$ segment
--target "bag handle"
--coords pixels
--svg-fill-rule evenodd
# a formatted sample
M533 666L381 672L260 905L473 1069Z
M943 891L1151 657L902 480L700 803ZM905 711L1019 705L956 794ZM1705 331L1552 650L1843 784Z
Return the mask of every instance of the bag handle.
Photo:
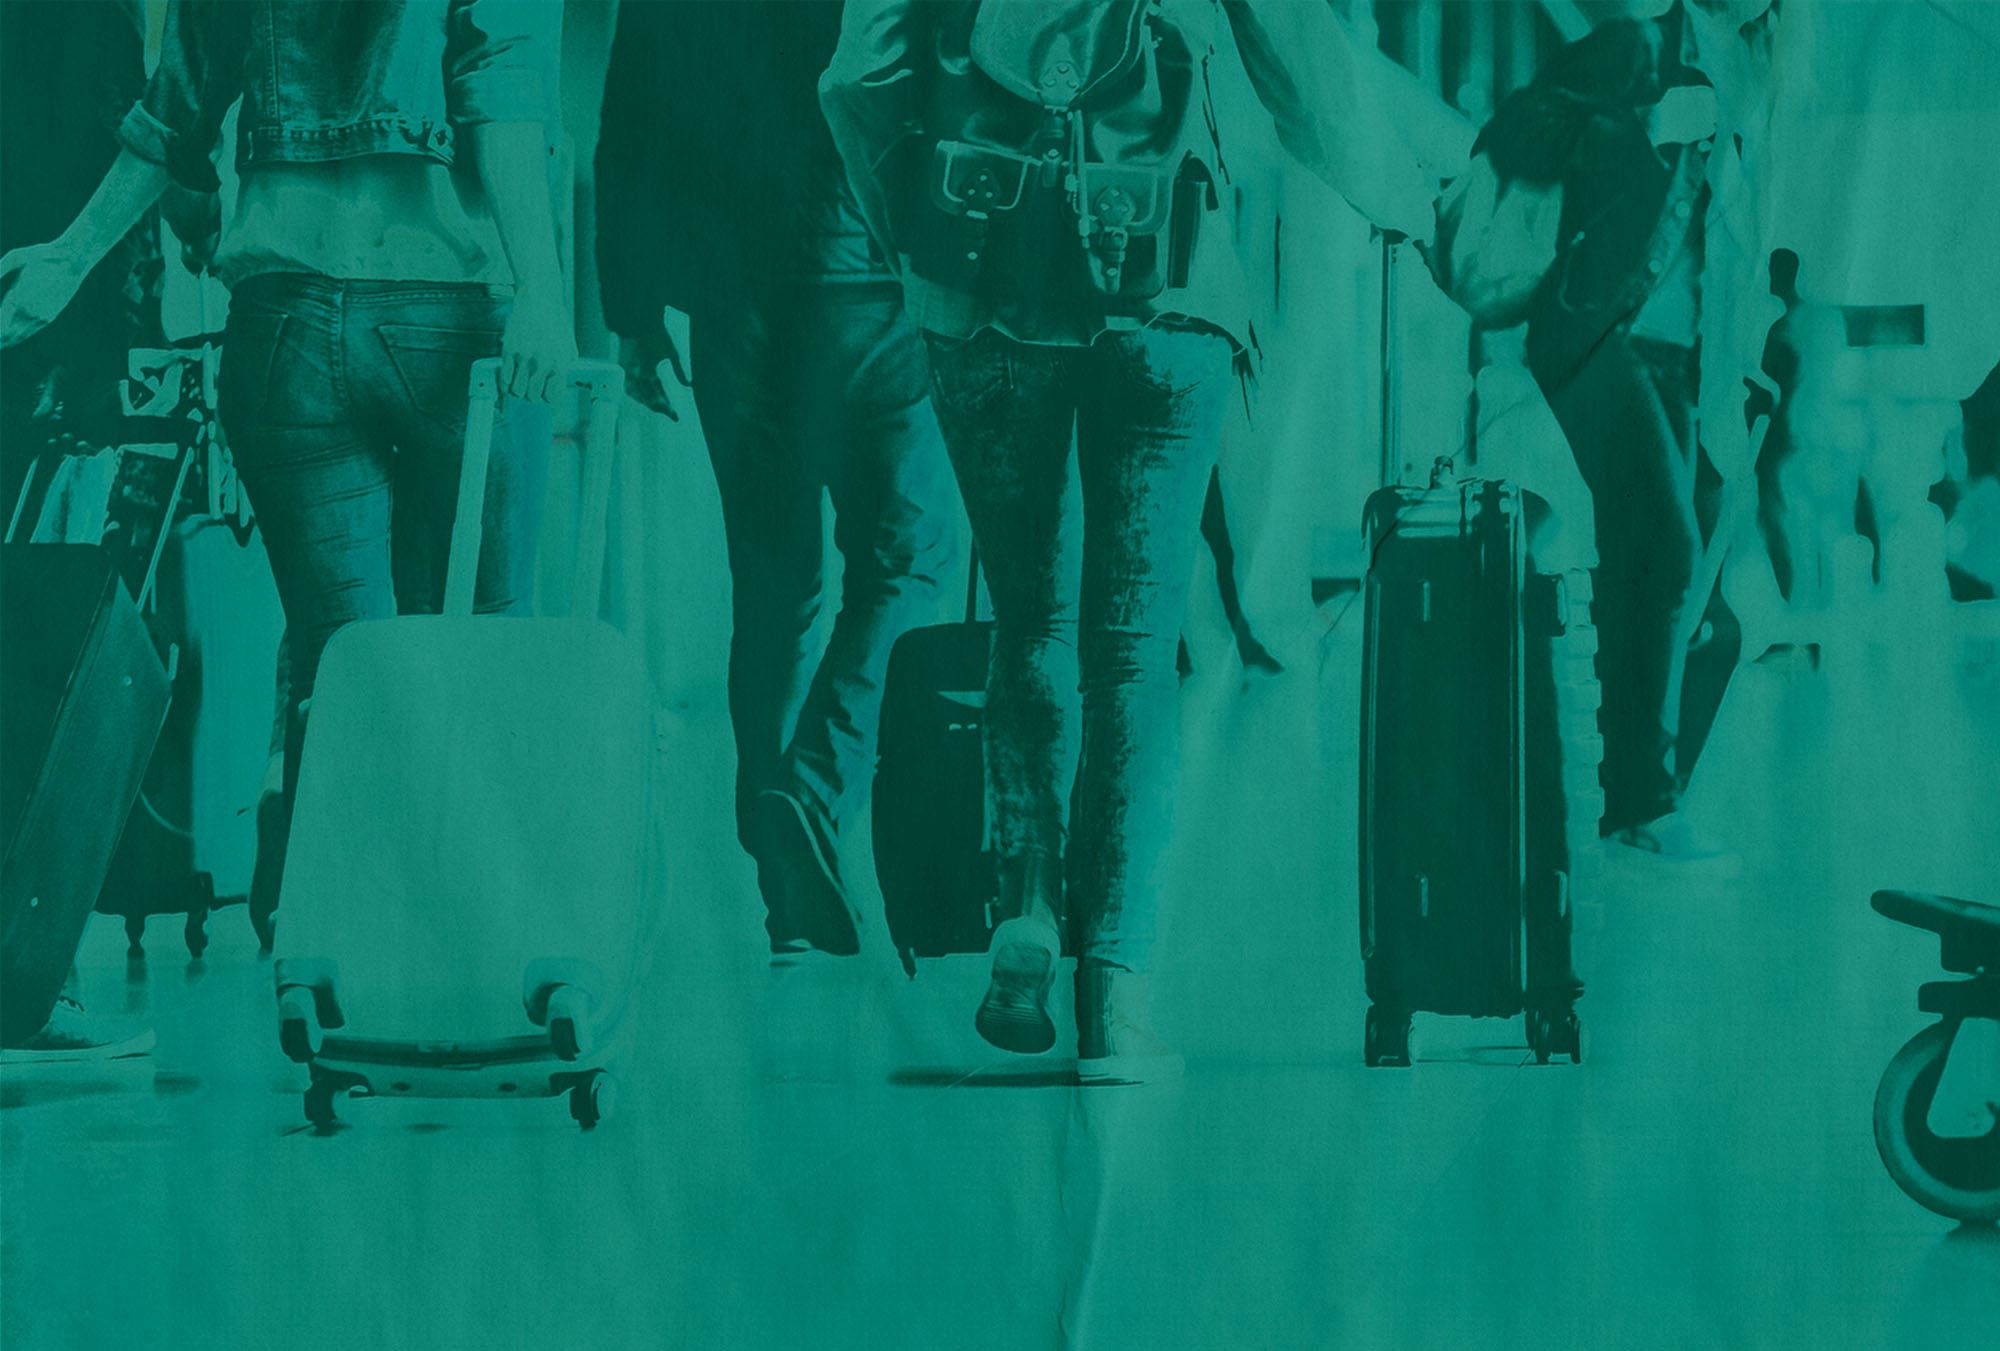
M1397 264L1400 235L1384 229L1382 236L1380 363L1381 426L1380 451L1380 478L1383 486L1395 486L1401 479L1400 446L1400 357L1397 327Z
M623 369L608 362L578 361L571 366L564 389L581 390L584 470L572 613L579 617L597 617L605 555L612 460L615 450L618 403L623 387ZM476 574L483 536L483 516L494 426L500 398L498 357L476 360L471 367L466 436L450 548L443 613L464 618L472 613Z

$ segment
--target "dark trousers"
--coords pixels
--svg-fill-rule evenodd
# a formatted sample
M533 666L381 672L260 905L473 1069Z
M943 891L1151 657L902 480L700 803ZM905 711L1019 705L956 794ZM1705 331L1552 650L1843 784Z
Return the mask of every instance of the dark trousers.
M775 787L799 796L838 835L852 820L872 781L884 681L891 647L902 632L932 616L942 575L956 555L956 512L950 470L929 399L928 363L922 339L903 314L901 289L894 281L840 281L774 287L694 315L690 332L695 396L720 492L732 583L729 701L738 757L737 808L739 839L750 846L750 808L758 792ZM834 543L843 560L840 610L823 654L809 642L825 592L823 496L832 497Z
M1706 577L1702 523L1697 505L1700 464L1693 419L1699 368L1694 350L1612 332L1567 382L1544 391L1593 497L1598 557L1595 615L1601 643L1598 661L1603 690L1605 833L1642 823L1676 810L1699 747L1697 738L1682 739L1683 685L1691 645L1704 637L1702 620L1712 595L1693 595L1697 578ZM1727 675L1704 671L1699 712L1689 729L1704 737Z

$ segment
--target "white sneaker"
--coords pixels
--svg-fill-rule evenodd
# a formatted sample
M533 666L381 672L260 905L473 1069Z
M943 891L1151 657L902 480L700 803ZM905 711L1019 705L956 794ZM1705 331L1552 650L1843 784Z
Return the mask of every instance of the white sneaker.
M72 999L61 997L42 1029L18 1046L0 1049L0 1064L19 1064L94 1061L140 1056L152 1051L157 1038L151 1028L135 1028L91 1015Z

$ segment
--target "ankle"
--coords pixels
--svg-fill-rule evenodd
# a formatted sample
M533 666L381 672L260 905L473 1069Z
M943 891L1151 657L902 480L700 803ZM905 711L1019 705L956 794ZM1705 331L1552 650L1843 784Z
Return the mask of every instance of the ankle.
M996 912L1001 921L1019 918L1042 923L1059 930L1062 906L1063 874L1061 859L1038 851L1002 857L998 862L998 889Z

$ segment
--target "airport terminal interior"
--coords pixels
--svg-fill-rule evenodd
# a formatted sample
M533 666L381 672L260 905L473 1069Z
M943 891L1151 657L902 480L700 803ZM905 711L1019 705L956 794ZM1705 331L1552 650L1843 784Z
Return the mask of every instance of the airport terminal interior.
M1726 644L1708 731L1678 814L1700 854L1604 841L1578 860L1566 898L1585 1039L1579 1055L1538 1056L1523 1019L1415 1014L1410 1064L1365 1064L1360 894L1369 567L1362 515L1384 472L1421 486L1440 455L1547 501L1537 566L1585 570L1602 560L1590 493L1513 327L1478 334L1411 249L1396 251L1395 442L1384 455L1381 236L1271 144L1239 152L1238 194L1275 218L1255 388L1231 386L1219 453L1234 559L1202 545L1182 632L1177 773L1140 791L1172 799L1151 971L1153 1030L1185 1058L1181 1077L1107 1088L1082 1085L1068 959L1054 985L1056 1046L1039 1056L998 1050L973 1024L993 964L983 950L902 962L876 878L883 825L865 805L841 841L862 951L773 953L756 865L739 844L730 697L731 557L703 421L684 390L675 421L620 401L600 611L641 657L654 702L656 845L633 981L597 1123L554 1099L343 1094L309 1121L311 1075L278 1032L289 899L276 906L277 960L248 919L260 797L274 792L269 665L228 696L255 711L215 755L235 778L211 795L215 903L196 933L169 907L136 927L98 913L82 939L70 994L94 1016L154 1034L144 1055L0 1063L0 1342L14 1348L734 1348L1120 1351L1488 1348L1979 1348L2000 1338L2000 1229L1920 1206L1884 1165L1874 1112L1879 1082L1902 1046L1937 1021L1918 988L1945 979L1938 935L1878 913L1870 897L1891 889L2000 906L2000 406L2000 269L1987 238L2000 210L2000 5L1954 0L1780 0L1764 243L1793 252L1798 294L1832 325L1799 439L1826 514L1806 528L1820 586L1782 596L1751 499L1723 492L1709 616L1689 645ZM1401 133L1434 162L1464 166L1479 128L1564 45L1664 4L1331 0ZM614 357L592 253L592 156L618 5L568 0L561 63L570 211L561 231L584 358ZM538 561L541 603L572 594L586 435L559 424ZM162 283L168 336L218 332L229 292L181 269L169 234ZM238 567L217 605L273 645L285 624L268 567ZM971 530L961 509L928 625L964 618ZM1990 1197L2000 1186L1991 1106L1986 1137L1960 1142ZM414 973L424 998L456 987L440 968ZM835 588L844 565L829 531L823 568ZM146 12L156 60L166 5Z

